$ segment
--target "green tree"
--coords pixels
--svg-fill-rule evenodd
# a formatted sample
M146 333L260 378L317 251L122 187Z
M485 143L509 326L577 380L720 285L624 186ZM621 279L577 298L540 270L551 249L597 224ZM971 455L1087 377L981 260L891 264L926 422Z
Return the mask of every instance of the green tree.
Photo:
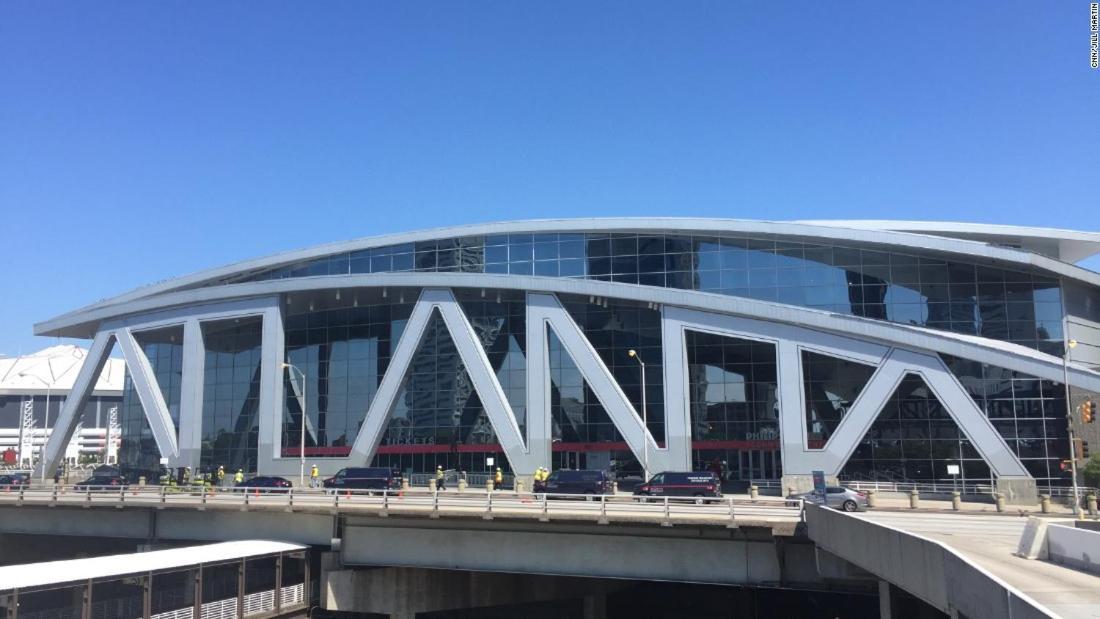
M1083 468L1083 478L1086 485L1095 488L1100 486L1100 453L1092 455Z

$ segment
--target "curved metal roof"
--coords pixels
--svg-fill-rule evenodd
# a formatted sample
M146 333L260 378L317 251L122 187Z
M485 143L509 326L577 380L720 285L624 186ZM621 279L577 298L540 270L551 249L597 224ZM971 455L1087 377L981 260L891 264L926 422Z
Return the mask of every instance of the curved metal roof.
M1016 247L1068 263L1076 263L1100 253L1100 233L1051 228L977 223L951 222L872 220L807 220L802 223L868 230L881 230L917 233L942 237L970 240L1007 247Z
M438 228L342 241L269 255L158 282L90 305L35 325L35 332L40 335L58 333L57 327L85 322L93 314L103 316L102 310L157 295L205 286L232 277L338 253L411 242L460 237L517 233L580 232L639 232L672 231L691 234L759 234L862 243L931 251L1030 267L1100 287L1100 274L1027 250L971 240L887 229L880 226L889 222L777 222L730 219L676 218L648 217L644 218L589 218L534 220L490 223ZM965 227L979 224L945 224L934 224L964 234ZM904 226L913 222L892 222ZM1061 231L1046 230L1052 236Z
M89 580L114 579L153 572L185 569L197 565L222 563L237 560L306 550L307 546L279 541L259 540L240 540L203 545L107 556L44 562L0 567L0 591L11 591L19 589L55 587L88 582Z

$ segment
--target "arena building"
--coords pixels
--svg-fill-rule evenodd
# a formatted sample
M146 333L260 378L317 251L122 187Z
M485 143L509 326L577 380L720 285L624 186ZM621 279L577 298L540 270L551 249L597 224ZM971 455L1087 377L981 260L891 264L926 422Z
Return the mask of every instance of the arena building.
M499 465L522 476L537 468L610 468L621 474L720 467L729 480L772 480L804 488L816 470L831 478L859 480L992 482L1013 497L1034 496L1036 489L1068 484L1062 465L1070 451L1066 414L1100 388L1100 275L1074 264L1100 251L1100 234L994 225L887 221L797 222L649 218L548 220L466 226L347 241L260 258L150 285L35 325L37 334L92 339L89 356L60 415L59 426L72 433L97 373L116 344L130 372L122 409L122 465L151 471L162 457L172 466L236 468L297 477L302 452L326 474L345 466L375 464L416 472L442 467L475 472ZM52 468L68 435L58 432L47 447Z

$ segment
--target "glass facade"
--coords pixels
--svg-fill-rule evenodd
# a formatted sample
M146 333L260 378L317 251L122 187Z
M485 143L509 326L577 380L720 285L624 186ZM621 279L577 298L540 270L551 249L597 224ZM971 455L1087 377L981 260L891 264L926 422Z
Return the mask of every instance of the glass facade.
M205 349L200 468L209 471L223 465L228 473L242 468L247 473L256 471L259 416L259 396L261 372L262 317L245 318L206 322L201 325Z
M907 373L851 456L839 475L840 479L897 482L953 482L947 471L947 464L961 464L959 481L965 483L990 483L990 469L919 375Z
M1007 369L945 355L940 355L978 406L986 415L1040 487L1070 484L1069 474L1060 471L1060 461L1069 457L1068 436L1064 385Z
M403 244L339 254L219 282L218 284L310 276L402 271L490 273L580 278L702 291L782 303L1010 341L1060 355L1063 315L1058 280L1022 269L1003 269L918 250L897 251L851 243L829 243L763 236L662 234L552 233L468 237Z
M324 291L308 295L296 295L286 307L285 330L287 360L305 373L308 415L306 453L310 457L344 457L350 450L420 293L418 289L386 290L367 289L346 291ZM468 426L440 442L441 426L435 422L443 409L466 408L465 401L481 410L468 377L440 317L435 314L407 375L409 379L382 442L382 450L390 453L400 450L444 450L451 442L484 450L490 448L483 431L472 432ZM480 291L459 290L454 293L486 353L522 431L525 427L525 323L526 311L523 293L505 293L484 297ZM297 456L301 429L300 376L284 377L286 400L283 425L282 456ZM424 394L432 388L440 390L435 402L429 402ZM424 349L433 346L442 351L434 357Z
M641 369L638 360L629 356L629 351L634 349L646 366L646 402L649 431L660 445L664 443L664 408L662 335L660 311L644 304L626 301L608 300L602 303L590 302L589 297L573 295L557 295L563 306L582 331L639 415L642 409Z
M443 320L436 309L432 316L411 363L382 437L381 445L372 465L412 471L430 471L441 465L445 470L483 471L487 469L484 455L500 452L494 430ZM498 457L495 466L507 467L506 458Z
M688 369L688 387L695 468L713 470L733 479L767 479L780 477L782 473L779 455L779 415L777 357L775 344L688 330L686 334Z
M621 476L641 475L641 466L600 402L585 380L573 360L552 329L547 328L547 349L551 391L552 469L613 470Z
M299 369L305 376L306 407L309 419L305 441L307 457L343 457L349 452L414 305L419 291L413 290L389 290L384 298L381 291L360 291L350 290L337 297L336 291L324 291L309 295L296 295L284 304L284 321L286 361ZM282 456L297 456L301 437L301 375L288 371L283 373L285 401L282 429Z
M131 375L128 371L124 383L123 401L119 416L120 440L118 457L120 470L125 474L142 475L155 479L159 476L160 454L143 407L132 383ZM178 437L180 396L182 367L183 326L174 326L165 328L134 333L134 337L148 360L168 409Z
M804 350L801 355L806 411L807 446L813 449L823 447L870 379L876 367L810 351Z

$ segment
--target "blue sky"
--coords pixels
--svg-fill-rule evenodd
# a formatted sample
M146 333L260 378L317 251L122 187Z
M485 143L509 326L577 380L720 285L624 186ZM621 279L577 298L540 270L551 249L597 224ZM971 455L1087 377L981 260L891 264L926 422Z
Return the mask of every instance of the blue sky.
M876 218L965 220L1100 230L1100 72L1088 66L1088 2L630 2L328 2L0 3L0 207L4 256L0 279L0 353L29 352L53 341L31 336L32 323L146 283L250 257L335 240L439 225L554 216L678 215L765 219Z

